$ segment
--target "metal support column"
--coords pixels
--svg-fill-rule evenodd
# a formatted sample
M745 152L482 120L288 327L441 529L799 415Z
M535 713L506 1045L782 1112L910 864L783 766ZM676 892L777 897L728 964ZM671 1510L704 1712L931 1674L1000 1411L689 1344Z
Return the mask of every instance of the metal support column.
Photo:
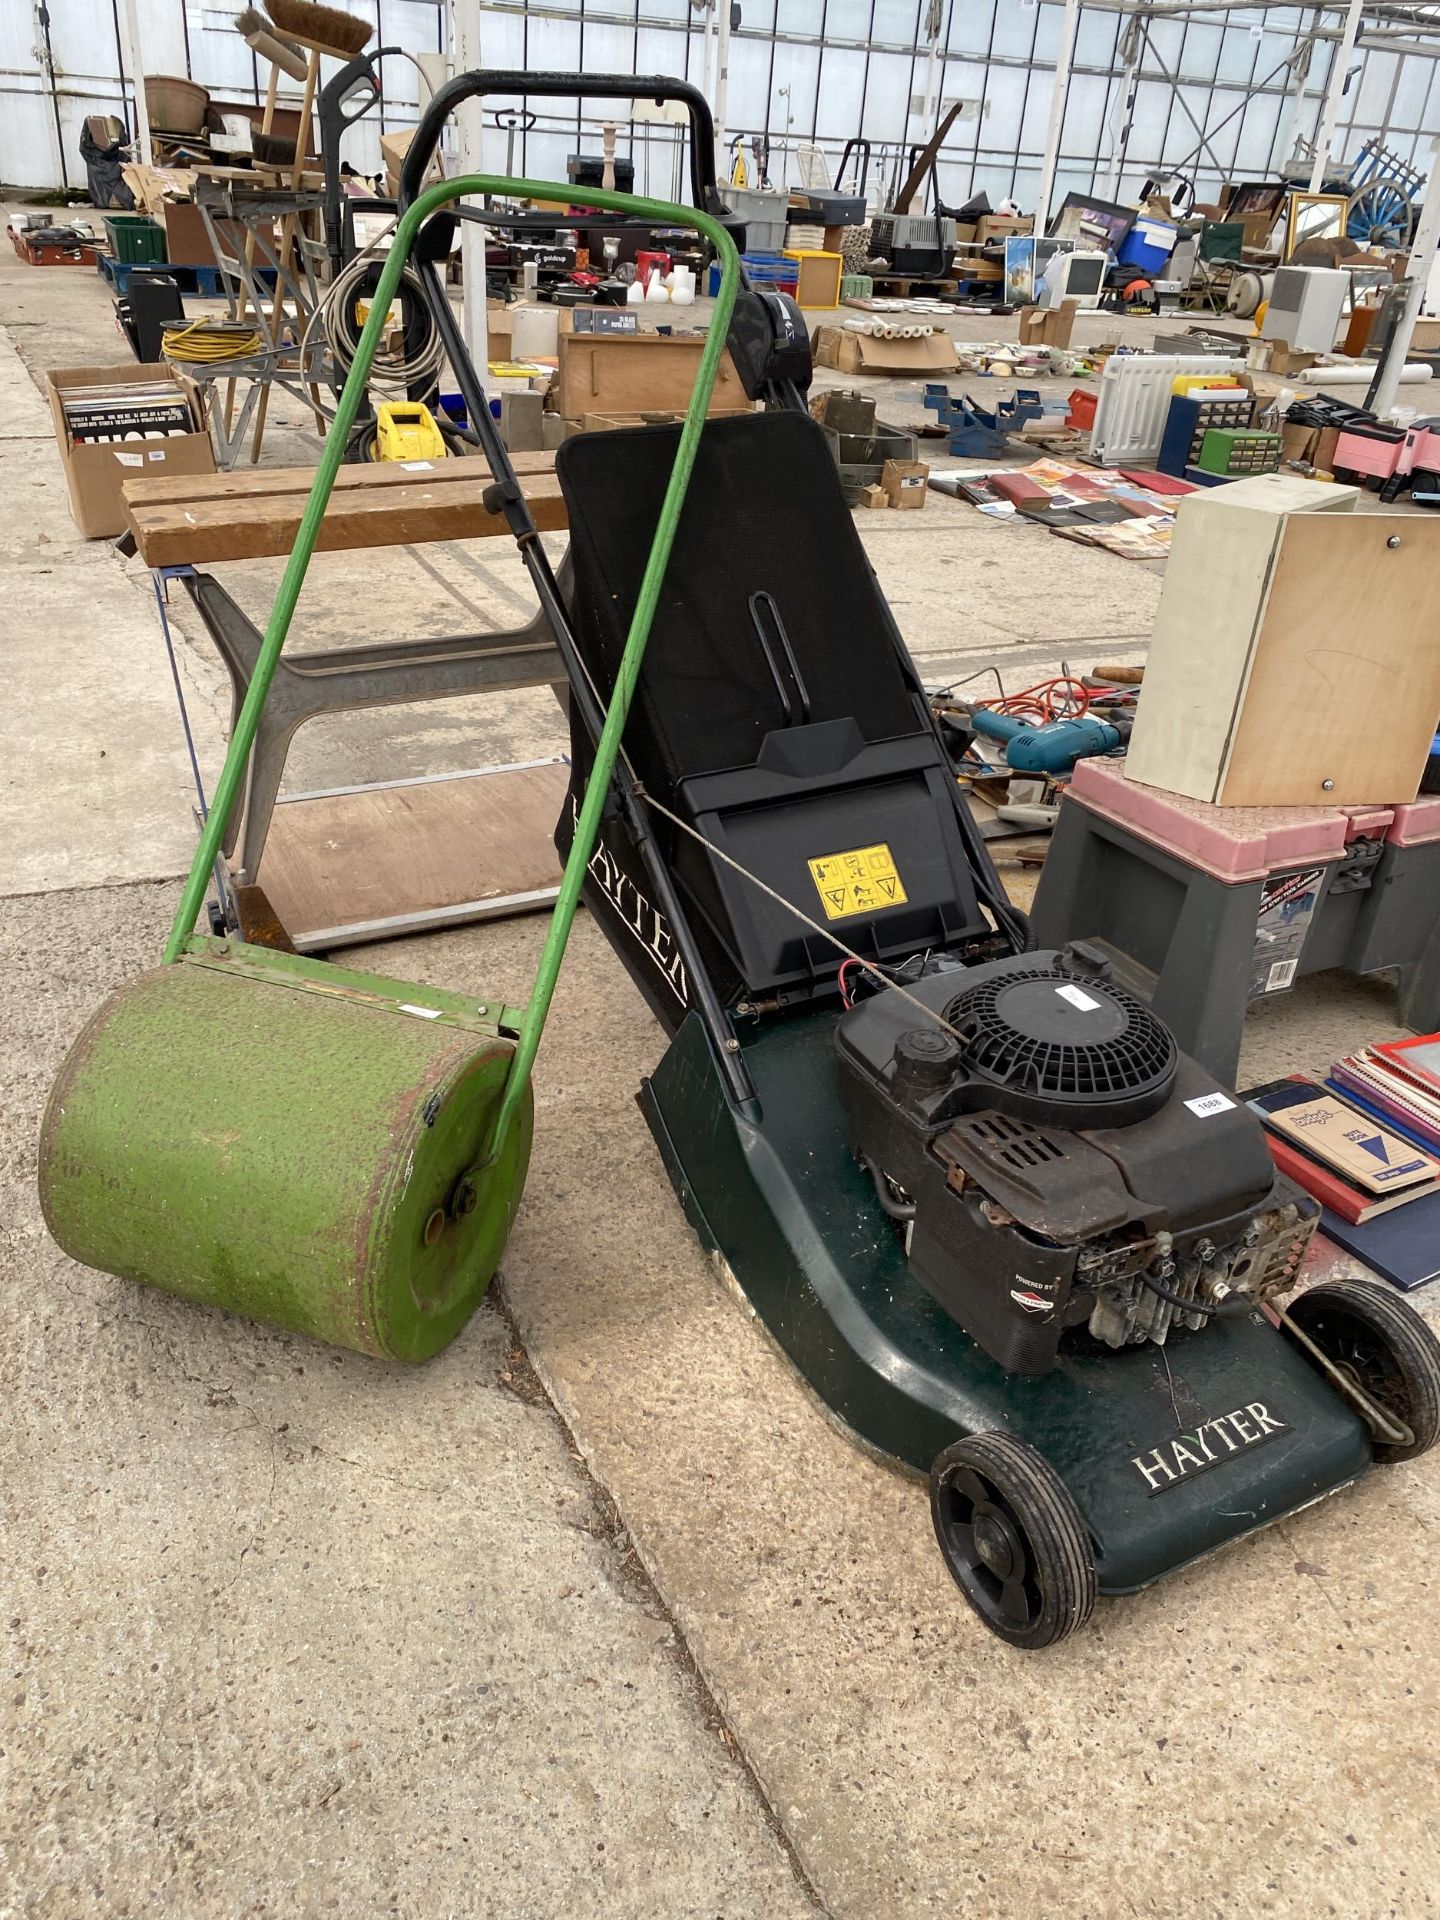
M461 257L463 280L463 327L465 340L476 367L484 374L489 358L486 295L486 249L488 230L474 220L464 220L461 229ZM452 0L453 46L457 73L468 73L481 69L480 0ZM456 111L460 173L471 174L484 172L482 102L478 95L462 103ZM444 265L438 269L443 286Z
M1437 247L1440 243L1440 191L1427 191L1417 224L1407 269L1410 285L1401 316L1384 354L1375 383L1365 402L1382 419L1395 402L1399 383L1427 287L1428 275L1436 260ZM1432 143L1430 179L1433 183L1440 175L1440 137Z
M124 41L125 64L128 68L134 104L136 144L139 161L146 166L152 165L152 144L144 82L144 71L138 15L137 0L122 0L120 19Z
M1121 84L1112 116L1109 158L1104 193L1112 199L1116 197L1122 173L1132 125L1139 67L1143 51L1144 40L1138 19L1132 18L1124 28L1121 49L1123 65Z
M1057 57L1041 175L1033 221L1033 230L1037 238L1045 233L1053 194L1067 94L1078 26L1080 0L1065 0L1060 46Z
M1311 193L1320 192L1325 173L1328 167L1351 54L1354 50L1365 0L1349 0L1342 37L1333 55L1317 132L1309 188Z
M718 20L714 101L714 113L717 177L723 181L728 177L726 158L726 121L732 12L733 0L718 0Z

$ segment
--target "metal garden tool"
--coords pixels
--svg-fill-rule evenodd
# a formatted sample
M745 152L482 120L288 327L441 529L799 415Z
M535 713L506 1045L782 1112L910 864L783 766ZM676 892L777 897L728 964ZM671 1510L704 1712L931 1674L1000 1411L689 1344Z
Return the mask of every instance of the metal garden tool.
M88 1265L382 1357L419 1362L443 1348L465 1324L492 1279L521 1199L532 1131L531 1073L608 790L740 284L738 253L723 223L700 210L587 187L586 202L664 226L694 226L716 246L723 272L718 297L530 999L522 1008L351 971L233 939L194 934L224 832L244 783L251 746L402 270L426 220L466 195L564 201L571 189L544 181L476 175L434 185L402 213L330 431L160 966L119 988L89 1022L65 1060L41 1124L40 1187L46 1222L65 1252Z

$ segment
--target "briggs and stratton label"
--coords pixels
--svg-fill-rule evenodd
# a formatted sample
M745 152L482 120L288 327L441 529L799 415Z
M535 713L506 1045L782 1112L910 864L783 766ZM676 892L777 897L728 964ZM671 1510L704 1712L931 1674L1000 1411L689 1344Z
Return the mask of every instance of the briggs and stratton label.
M1223 1464L1232 1456L1259 1446L1291 1430L1285 1422L1275 1416L1264 1403L1254 1402L1202 1423L1144 1454L1132 1457L1130 1463L1143 1478L1151 1497Z
M1250 987L1251 997L1283 990L1292 986L1325 882L1325 867L1315 867L1270 877L1263 885L1258 915Z

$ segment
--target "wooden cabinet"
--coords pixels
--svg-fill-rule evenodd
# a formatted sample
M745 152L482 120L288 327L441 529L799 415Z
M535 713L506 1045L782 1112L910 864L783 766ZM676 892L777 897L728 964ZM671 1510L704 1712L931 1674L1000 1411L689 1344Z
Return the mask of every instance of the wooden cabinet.
M1414 800L1440 716L1440 518L1354 510L1357 490L1272 474L1189 495L1181 502L1127 762L1127 777L1197 799L1229 805L1387 804Z
M706 343L701 335L560 333L556 409L567 418L579 421L590 413L685 412ZM712 415L744 409L749 404L728 351L722 356L708 412Z

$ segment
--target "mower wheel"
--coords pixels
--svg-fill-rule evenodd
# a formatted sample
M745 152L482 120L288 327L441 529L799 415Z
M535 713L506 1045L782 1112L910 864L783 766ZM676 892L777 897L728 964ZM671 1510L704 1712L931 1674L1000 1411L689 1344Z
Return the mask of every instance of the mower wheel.
M1339 1279L1315 1287L1296 1297L1286 1313L1330 1361L1385 1410L1410 1429L1415 1439L1409 1444L1376 1442L1373 1457L1379 1465L1413 1459L1433 1446L1440 1435L1440 1340L1413 1307L1382 1283L1356 1279Z
M1059 1475L1035 1449L1001 1431L962 1437L938 1455L931 1472L932 1516L942 1555L963 1595L993 1633L1017 1648L1038 1649L1057 1644L1086 1622L1093 1608L1097 1586L1091 1542L1079 1509Z

